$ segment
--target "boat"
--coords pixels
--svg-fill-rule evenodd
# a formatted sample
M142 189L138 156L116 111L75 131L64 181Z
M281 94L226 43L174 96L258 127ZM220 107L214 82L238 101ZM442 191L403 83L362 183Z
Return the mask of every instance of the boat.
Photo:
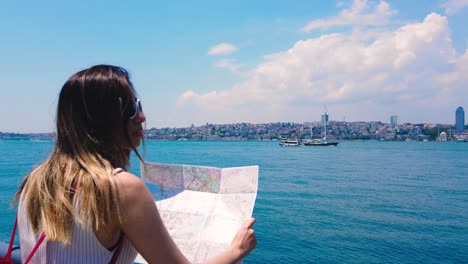
M339 142L333 141L329 141L325 138L323 139L316 139L309 141L301 143L305 146L337 146Z
M279 144L280 146L285 147L296 147L300 146L301 143L297 140L282 140Z
M305 146L337 146L339 142L337 141L329 141L327 138L327 129L328 115L326 111L324 115L322 115L322 120L324 127L324 137L321 139L314 139L301 143ZM313 128L311 124L311 139L313 135Z

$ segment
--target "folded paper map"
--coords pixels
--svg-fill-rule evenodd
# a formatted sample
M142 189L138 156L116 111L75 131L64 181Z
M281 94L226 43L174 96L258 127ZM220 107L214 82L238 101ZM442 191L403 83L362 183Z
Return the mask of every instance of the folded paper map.
M223 251L229 247L233 238L240 227L252 214L257 192L258 180L258 166L222 168L189 165L150 163L141 163L141 172L143 180L147 183L156 200L156 204L165 225L177 245L184 255L193 263L199 263ZM137 263L146 263L144 259L139 255L135 261Z

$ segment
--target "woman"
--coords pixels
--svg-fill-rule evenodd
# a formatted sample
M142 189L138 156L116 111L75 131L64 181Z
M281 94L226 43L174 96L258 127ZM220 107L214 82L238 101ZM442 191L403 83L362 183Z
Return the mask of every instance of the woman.
M18 219L23 262L36 246L37 250L30 260L35 263L105 263L112 262L117 258L117 263L132 263L138 252L150 263L188 263L169 235L160 217L152 196L141 179L124 170L129 166L129 156L132 149L142 161L137 149L143 137L142 123L146 121L141 105L125 69L107 65L98 65L77 73L70 77L64 85L60 93L57 112L57 138L55 146L49 158L30 173L23 181L14 200L19 201L18 212ZM205 263L234 263L247 255L256 245L256 238L251 228L256 219L251 219L246 221L236 234L229 249ZM38 243L41 234L45 234L45 240L42 244Z

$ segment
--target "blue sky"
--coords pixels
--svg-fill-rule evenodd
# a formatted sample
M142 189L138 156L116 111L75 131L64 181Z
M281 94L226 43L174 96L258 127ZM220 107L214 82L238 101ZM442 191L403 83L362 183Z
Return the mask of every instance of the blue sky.
M455 108L462 106L468 111L468 28L468 0L380 1L363 0L343 1L308 1L81 1L77 3L62 1L0 1L0 88L0 132L54 132L55 109L60 88L67 78L77 71L96 64L115 64L127 69L142 100L147 118L147 127L184 127L192 124L249 122L256 123L284 121L302 122L319 120L322 112L327 109L332 120L389 122L390 115L398 114L401 122L454 123Z

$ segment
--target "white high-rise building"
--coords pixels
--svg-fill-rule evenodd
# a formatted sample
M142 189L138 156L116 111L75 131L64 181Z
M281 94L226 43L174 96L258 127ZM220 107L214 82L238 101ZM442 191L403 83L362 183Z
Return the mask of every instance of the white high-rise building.
M461 133L464 131L465 121L465 117L464 110L461 106L456 109L455 120L455 128L457 133Z
M392 115L390 118L390 124L392 128L396 128L394 127L398 126L399 120L399 116L395 115Z

